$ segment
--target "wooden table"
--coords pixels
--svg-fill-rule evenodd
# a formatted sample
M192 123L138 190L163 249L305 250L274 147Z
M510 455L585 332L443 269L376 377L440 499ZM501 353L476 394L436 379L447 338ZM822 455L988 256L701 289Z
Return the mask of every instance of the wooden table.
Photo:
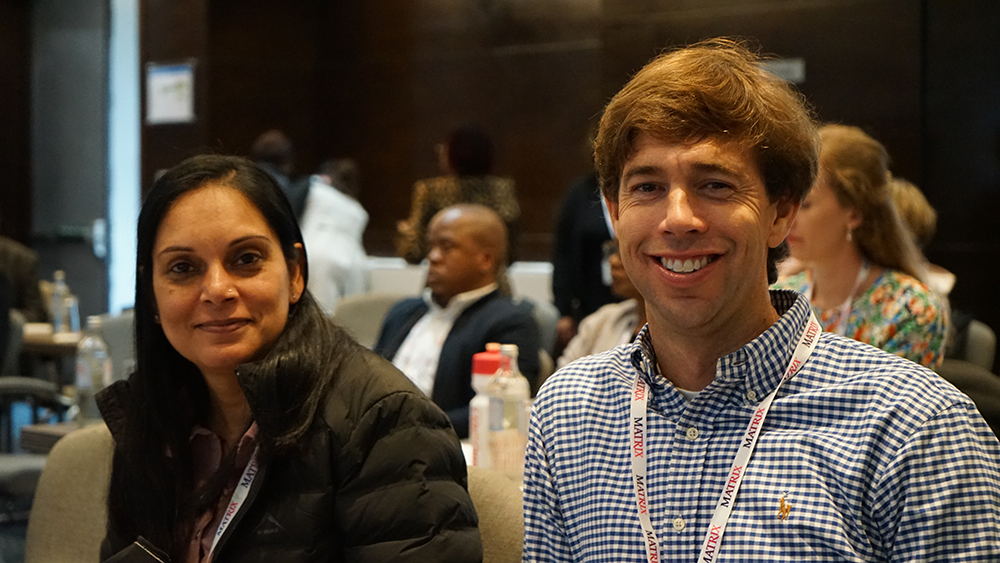
M50 326L45 323L25 323L22 339L22 353L38 356L55 358L75 355L78 344L81 338L80 333L53 334L51 330L47 331L39 327Z
M81 336L80 333L67 333L54 335L51 330L51 326L46 323L25 323L22 337L21 354L24 361L21 368L25 374L33 374L44 378L60 386L72 384L75 378L74 359Z

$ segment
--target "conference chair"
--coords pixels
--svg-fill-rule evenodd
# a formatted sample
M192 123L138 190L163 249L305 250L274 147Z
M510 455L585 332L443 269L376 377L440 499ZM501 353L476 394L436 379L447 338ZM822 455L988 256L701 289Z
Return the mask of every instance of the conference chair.
M103 423L72 432L57 442L49 454L47 462L38 483L27 529L25 556L25 563L74 563L86 561L99 561L100 544L104 536L107 516L106 502L113 449L113 441L107 428Z
M370 292L346 296L338 301L333 318L334 322L346 330L361 344L370 349L376 344L381 328L382 322L391 307L406 296L394 293Z
M470 495L477 510L484 554L483 563L521 563L524 532L522 494L519 487L507 477L498 472L469 465L468 471Z
M27 528L25 563L74 563L84 561L97 561L107 518L106 503L113 450L111 434L103 423L72 432L58 441L50 453L38 484ZM469 491L479 516L485 563L517 563L521 561L523 534L522 498L519 487L499 472L469 466Z

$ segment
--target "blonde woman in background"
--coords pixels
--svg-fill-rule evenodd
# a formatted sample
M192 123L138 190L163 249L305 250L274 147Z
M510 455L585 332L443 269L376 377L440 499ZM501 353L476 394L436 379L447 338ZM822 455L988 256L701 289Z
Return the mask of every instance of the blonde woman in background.
M935 233L937 222L937 214L918 187L903 178L892 178L888 184L891 197L901 219L910 232L916 245L922 250L929 244ZM953 288L957 277L951 272L940 266L925 261L925 279L928 286L942 297L946 298Z
M888 156L884 147L857 127L825 124L819 132L822 145L818 180L804 201L787 239L792 256L806 266L802 272L778 280L776 287L794 289L808 296L817 315L825 330L850 337L931 367L937 367L942 361L948 327L947 307L922 281L922 256L895 211L888 189Z

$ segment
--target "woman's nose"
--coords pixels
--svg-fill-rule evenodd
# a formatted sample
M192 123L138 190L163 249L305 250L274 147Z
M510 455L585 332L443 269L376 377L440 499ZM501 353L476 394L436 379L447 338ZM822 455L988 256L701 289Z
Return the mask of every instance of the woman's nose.
M225 268L220 265L213 265L207 270L203 288L203 300L215 303L220 303L228 299L232 299L236 297L236 292L232 278Z

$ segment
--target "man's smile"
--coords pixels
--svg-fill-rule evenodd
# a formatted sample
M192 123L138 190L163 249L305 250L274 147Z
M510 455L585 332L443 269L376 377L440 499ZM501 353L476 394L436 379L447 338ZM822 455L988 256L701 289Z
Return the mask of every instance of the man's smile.
M705 256L690 258L675 258L659 257L660 263L665 269L674 273L691 273L699 270L715 260L719 255L705 255Z

